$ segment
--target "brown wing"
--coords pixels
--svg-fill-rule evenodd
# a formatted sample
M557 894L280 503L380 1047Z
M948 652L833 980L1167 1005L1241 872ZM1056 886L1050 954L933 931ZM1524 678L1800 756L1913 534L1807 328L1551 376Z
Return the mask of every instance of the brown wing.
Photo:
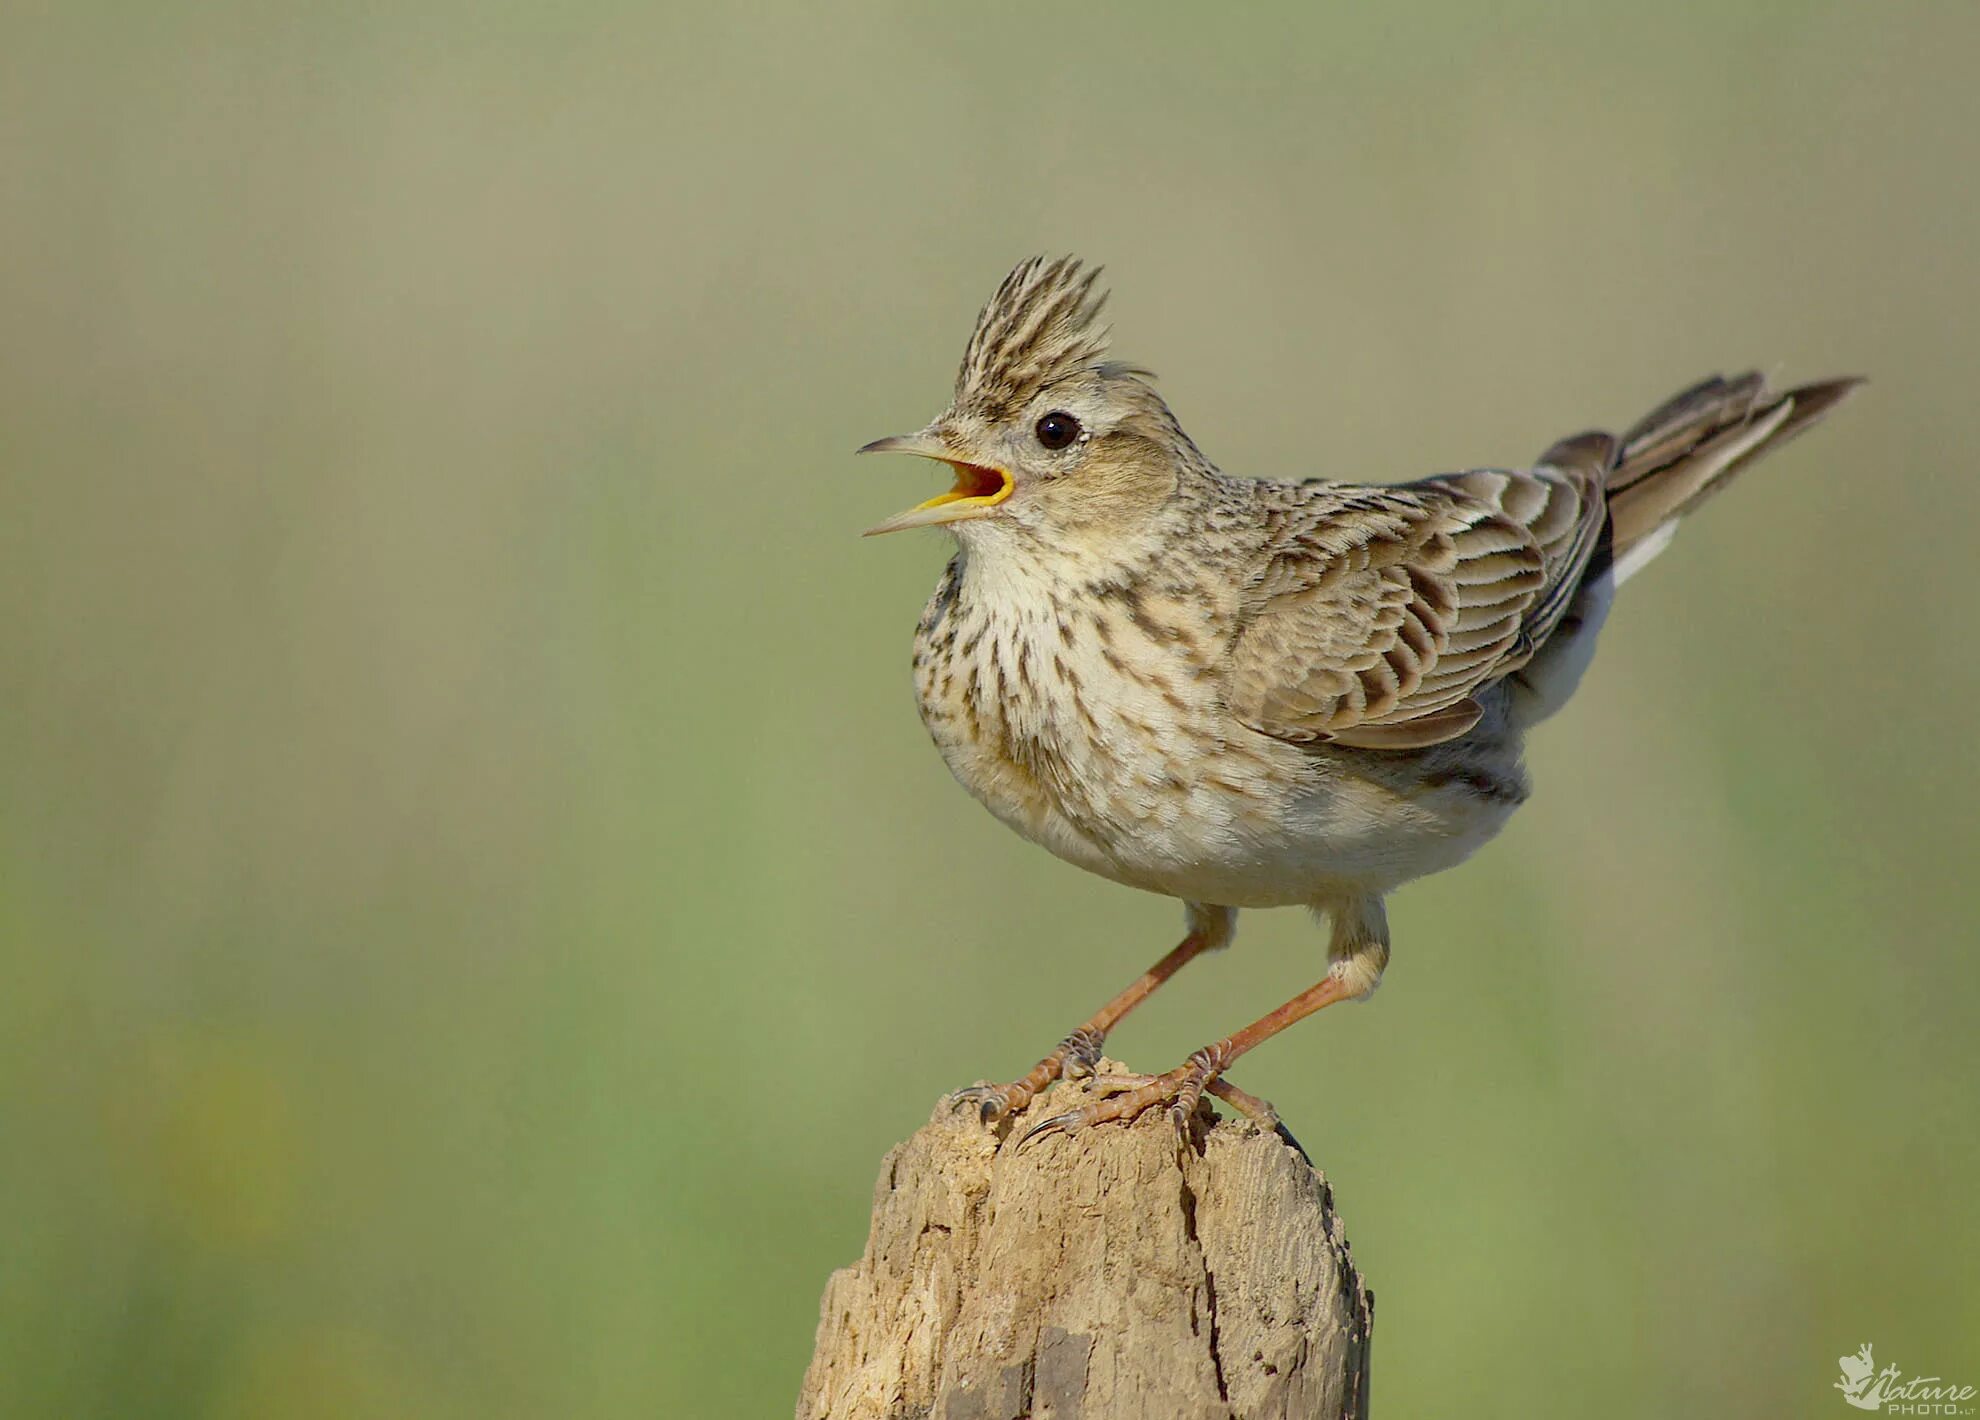
M1543 645L1567 609L1599 547L1607 520L1606 479L1619 454L1619 441L1612 435L1596 432L1561 441L1543 453L1538 467L1525 470L1477 470L1424 480L1426 484L1448 489L1482 503L1528 531L1542 554L1546 587L1526 611L1521 631L1531 650Z
M1479 470L1395 488L1328 489L1291 512L1252 586L1227 668L1226 699L1241 722L1268 735L1295 742L1327 741L1367 748L1412 749L1463 735L1481 716L1474 692L1524 664L1559 619L1599 543L1604 516L1599 488L1614 447L1579 439L1549 451L1549 466L1523 471Z

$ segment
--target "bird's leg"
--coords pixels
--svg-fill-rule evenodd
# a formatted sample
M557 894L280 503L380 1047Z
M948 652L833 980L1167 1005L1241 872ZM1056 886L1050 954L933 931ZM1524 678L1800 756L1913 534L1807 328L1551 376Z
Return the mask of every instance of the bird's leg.
M1321 981L1232 1035L1193 1053L1180 1067L1092 1104L1046 1119L1027 1132L1020 1145L1046 1133L1065 1131L1114 1120L1130 1120L1158 1105L1166 1105L1181 1148L1188 1142L1189 1123L1203 1094L1207 1090L1255 1120L1277 1122L1276 1112L1267 1102L1223 1083L1220 1077L1237 1058L1294 1023L1336 1002L1366 998L1375 989L1388 958L1386 922L1379 899L1363 899L1334 907L1334 938L1329 951L1333 967Z
M957 1104L976 1103L983 1123L992 1124L1025 1108L1035 1096L1061 1077L1076 1078L1093 1074L1107 1035L1117 1023L1197 955L1228 945L1234 934L1236 912L1232 909L1192 903L1187 904L1188 933L1174 949L1072 1032L1020 1079L1006 1084L974 1086L957 1092L950 1099Z

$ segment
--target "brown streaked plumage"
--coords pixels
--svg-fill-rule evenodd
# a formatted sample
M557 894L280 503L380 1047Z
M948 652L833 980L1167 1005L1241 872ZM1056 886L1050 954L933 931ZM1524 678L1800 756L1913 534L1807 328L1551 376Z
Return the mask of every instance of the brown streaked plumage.
M1095 270L1071 258L1021 262L981 312L948 409L924 430L866 446L942 460L956 472L955 487L872 530L948 524L960 545L917 626L913 668L923 720L955 777L1003 822L1066 860L1116 881L1184 900L1185 940L1014 1083L963 1091L990 1122L1015 1112L1061 1074L1090 1073L1109 1029L1194 956L1230 942L1238 908L1305 904L1331 922L1330 971L1315 987L1164 1075L1111 1082L1115 1092L1038 1128L1074 1128L1167 1104L1180 1130L1205 1089L1254 1114L1266 1108L1220 1078L1233 1059L1298 1018L1374 990L1389 956L1384 897L1402 883L1460 862L1497 832L1530 790L1520 760L1523 732L1564 704L1585 670L1615 587L1661 551L1680 520L1751 462L1824 416L1861 381L1841 378L1774 393L1758 375L1708 379L1679 394L1620 436L1592 432L1554 443L1530 469L1476 469L1393 486L1255 481L1224 476L1195 447L1141 369L1109 360Z

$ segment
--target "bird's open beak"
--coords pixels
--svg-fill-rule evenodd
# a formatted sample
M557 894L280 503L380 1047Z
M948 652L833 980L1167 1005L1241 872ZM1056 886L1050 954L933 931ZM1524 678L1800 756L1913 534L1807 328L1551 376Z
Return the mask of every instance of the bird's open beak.
M1015 483L1007 470L962 461L941 437L926 430L913 434L888 437L869 443L856 451L861 454L884 452L905 453L947 463L955 473L954 486L948 491L904 511L865 531L865 537L912 528L962 521L986 516L1010 496Z

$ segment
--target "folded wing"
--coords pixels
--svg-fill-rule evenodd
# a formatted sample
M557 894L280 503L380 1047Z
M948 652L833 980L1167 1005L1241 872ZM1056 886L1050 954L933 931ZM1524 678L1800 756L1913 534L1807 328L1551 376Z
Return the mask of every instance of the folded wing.
M1226 694L1233 712L1253 730L1292 742L1332 742L1366 748L1413 749L1462 735L1478 721L1477 690L1524 665L1557 624L1603 539L1602 477L1615 451L1607 436L1587 436L1550 449L1547 464L1530 470L1476 470L1393 488L1316 487L1310 501L1289 510L1251 587L1227 669Z

